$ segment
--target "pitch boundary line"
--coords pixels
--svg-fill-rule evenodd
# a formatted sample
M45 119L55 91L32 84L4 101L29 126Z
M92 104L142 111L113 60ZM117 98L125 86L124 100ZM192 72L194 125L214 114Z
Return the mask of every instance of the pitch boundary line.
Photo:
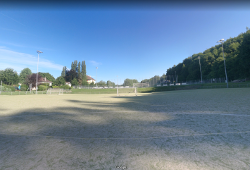
M90 140L122 140L139 140L156 139L161 139L170 138L179 137L202 136L218 135L229 134L235 134L246 133L250 133L250 131L245 131L243 132L231 132L213 133L198 134L184 135L176 135L161 137L154 137L136 138L89 138L71 137L55 136L51 136L33 135L28 135L14 134L10 134L0 133L0 135L6 135L15 136L19 136L24 137L22 136L31 137L37 137L54 138L58 138L73 139Z

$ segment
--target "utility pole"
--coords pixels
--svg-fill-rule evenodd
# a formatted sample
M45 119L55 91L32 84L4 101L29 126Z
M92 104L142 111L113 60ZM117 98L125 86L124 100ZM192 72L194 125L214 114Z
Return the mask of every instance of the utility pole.
M118 75L117 77L117 97L118 95Z
M38 68L39 58L39 54L42 53L44 52L42 52L38 50L37 49L38 57L37 69L36 82L36 93L37 95L37 90L38 76Z
M98 67L96 67L96 88L97 86L97 71Z
M226 78L227 87L228 89L228 81L226 69L226 66L224 54L223 45L224 39L222 39L217 42L222 44L222 48L224 61L225 74Z

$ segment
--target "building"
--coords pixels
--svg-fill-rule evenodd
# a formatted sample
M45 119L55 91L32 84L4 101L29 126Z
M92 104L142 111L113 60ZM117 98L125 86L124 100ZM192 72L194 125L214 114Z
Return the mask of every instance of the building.
M96 81L96 80L92 78L92 77L87 75L87 83L90 84L93 82L95 85Z
M46 76L44 79L43 77L39 79L37 85L41 84L46 83L50 86L52 86L52 82L46 79Z
M71 87L71 83L69 82L65 82L65 85L67 85Z

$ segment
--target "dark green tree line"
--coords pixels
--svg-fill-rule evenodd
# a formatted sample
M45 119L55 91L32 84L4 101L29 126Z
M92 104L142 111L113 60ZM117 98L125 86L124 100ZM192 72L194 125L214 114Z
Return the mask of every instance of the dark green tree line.
M168 80L175 81L178 76L178 82L184 82L192 80L200 80L200 69L198 56L200 59L203 80L207 79L218 78L225 78L224 61L223 56L222 45L218 44L206 50L202 53L193 54L193 55L183 60L183 62L170 68L166 72L166 79ZM238 79L250 78L250 31L248 28L247 31L238 35L237 37L228 39L223 43L223 47L226 64L227 73L229 81L233 80Z

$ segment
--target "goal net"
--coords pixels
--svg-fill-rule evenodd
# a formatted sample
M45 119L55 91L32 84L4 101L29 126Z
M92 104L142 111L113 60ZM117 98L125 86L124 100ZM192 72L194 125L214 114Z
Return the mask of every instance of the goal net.
M118 87L117 90L117 96L124 95L137 95L137 91L136 87Z
M55 89L51 88L47 90L47 94L52 95L63 95L63 91L65 90L61 89Z

